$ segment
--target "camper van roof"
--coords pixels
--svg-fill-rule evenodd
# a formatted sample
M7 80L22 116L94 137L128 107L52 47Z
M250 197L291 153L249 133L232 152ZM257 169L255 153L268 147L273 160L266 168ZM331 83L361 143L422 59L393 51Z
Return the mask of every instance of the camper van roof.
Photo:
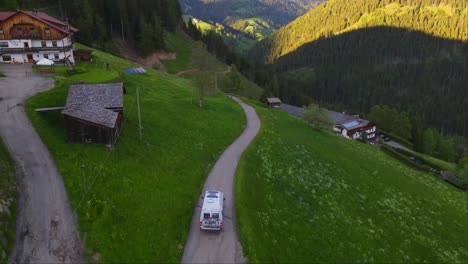
M206 191L205 194L203 206L203 211L210 211L214 210L217 211L222 210L221 206L221 201L220 192L218 191L208 190L210 191Z

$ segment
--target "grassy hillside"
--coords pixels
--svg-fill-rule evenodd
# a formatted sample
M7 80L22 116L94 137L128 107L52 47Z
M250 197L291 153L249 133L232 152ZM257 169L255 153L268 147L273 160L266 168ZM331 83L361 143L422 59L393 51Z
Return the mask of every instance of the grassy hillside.
M56 88L31 98L27 103L27 112L33 124L52 154L64 179L72 207L77 211L81 238L85 246L85 252L89 262L112 263L156 263L179 262L187 236L193 210L208 172L221 153L242 131L245 120L241 107L218 92L205 99L205 106L201 109L192 103L192 81L179 78L149 69L145 75L122 76L127 92L124 98L125 114L122 133L118 139L116 149L110 150L103 146L66 143L63 117L58 113L37 114L34 109L40 107L64 105L69 85L83 80L87 82L106 82L118 79L120 71L135 65L124 60L95 50L94 62L77 64L77 74L69 76L65 74L56 77ZM143 139L139 140L135 90L140 87ZM103 61L109 61L111 70L103 69ZM84 164L84 188L81 168Z
M10 158L0 138L0 263L7 263L14 243L15 238L16 204L16 183L15 170L13 162Z
M192 80L196 83L196 89L193 93L199 93L199 88L203 83L206 87L206 91L209 95L220 90L230 93L234 93L239 95L253 99L259 99L263 92L261 88L254 83L250 81L241 74L237 72L233 73L230 68L207 51L202 42L195 42L186 35L181 33L173 34L169 33L167 39L166 44L172 52L177 53L177 59L162 61L170 73L175 74L179 72L190 70L194 70L183 75L184 78ZM233 76L238 80L238 86L233 88L231 80ZM218 90L216 87L216 82L215 78L217 78L217 82Z
M278 110L271 110L255 105L262 122L262 130L254 143L243 156L236 177L236 203L241 243L250 262L301 263L337 262L356 263L372 262L377 263L420 263L424 262L443 263L465 263L468 257L467 194L462 192L430 175L418 172L389 157L372 146L313 130L304 122Z

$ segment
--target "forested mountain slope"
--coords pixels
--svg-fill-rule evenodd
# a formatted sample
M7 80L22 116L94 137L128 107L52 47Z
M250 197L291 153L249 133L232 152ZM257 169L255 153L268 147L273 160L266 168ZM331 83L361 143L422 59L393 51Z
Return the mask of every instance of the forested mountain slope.
M331 0L310 11L276 32L272 36L255 47L251 53L257 60L272 63L275 59L293 51L304 44L321 38L325 38L340 34L348 31L376 26L388 26L420 31L428 33L432 35L451 39L468 40L467 15L467 2L463 0L402 0L398 1L390 0Z
M37 9L68 21L80 30L75 37L80 42L97 47L106 48L107 51L112 48L111 40L113 35L117 35L127 41L144 55L146 55L153 51L164 47L164 30L174 31L181 22L181 15L179 5L177 0L140 0L136 1L132 0L75 0L71 1L59 0L7 0L5 4L0 5L0 11L16 10L17 8L24 9Z
M183 13L186 15L203 21L198 26L204 30L214 30L223 37L226 43L238 53L246 53L257 42L267 37L273 32L324 1L325 0L180 0Z
M322 0L180 0L182 7L184 13L207 21L222 22L228 19L236 18L243 19L257 17L262 18L271 25L284 25L288 23L306 12L311 8L324 1Z
M435 128L444 134L464 134L466 115L464 110L466 101L467 68L466 59L468 55L467 42L467 3L462 1L431 1L427 0L401 1L402 5L385 1L370 0L362 1L333 0L318 7L280 30L254 48L250 53L256 60L258 64L265 66L268 70L259 76L260 82L264 82L278 95L286 101L299 105L307 104L314 101L327 105L338 110L346 110L367 114L373 105L387 105L409 113L412 119L420 119L425 127Z

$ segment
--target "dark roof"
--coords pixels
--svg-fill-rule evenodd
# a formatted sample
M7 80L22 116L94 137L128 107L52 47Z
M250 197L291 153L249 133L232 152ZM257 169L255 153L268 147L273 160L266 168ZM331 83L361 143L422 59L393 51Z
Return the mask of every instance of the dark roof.
M336 124L342 124L350 122L359 119L359 116L357 115L347 115L343 113L333 111L329 111L330 115L335 121Z
M278 98L266 98L267 102L270 103L281 103L281 100Z
M62 114L70 116L93 123L111 128L115 128L118 116L116 112L110 109L123 109L123 83L109 83L107 84L83 84L70 86L66 107L62 112Z
M452 184L453 185L460 187L461 187L461 185L458 179L452 172L448 171L440 171L440 177L447 182Z
M19 13L22 13L34 18L42 22L51 26L64 33L69 33L78 31L79 30L71 26L68 26L66 22L60 20L50 16L45 13L42 12L24 11L19 10L15 12L0 12L0 21L3 21Z
M87 53L91 53L94 51L92 50L81 49L77 49L73 51L76 52Z
M7 19L17 13L18 12L0 12L0 21L3 21Z

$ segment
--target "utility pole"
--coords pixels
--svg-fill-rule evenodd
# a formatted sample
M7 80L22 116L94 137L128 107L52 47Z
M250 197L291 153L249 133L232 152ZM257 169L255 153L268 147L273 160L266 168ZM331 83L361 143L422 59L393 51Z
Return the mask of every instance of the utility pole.
M139 90L139 86L137 86L137 100L138 114L139 126L139 130L140 140L142 140L142 134L141 117L140 105Z
M218 89L218 85L217 72L214 72L215 86L215 91L219 90Z
M205 88L204 84L201 84L200 89L200 94L199 103L199 107L202 108L203 106L204 92L204 88Z

